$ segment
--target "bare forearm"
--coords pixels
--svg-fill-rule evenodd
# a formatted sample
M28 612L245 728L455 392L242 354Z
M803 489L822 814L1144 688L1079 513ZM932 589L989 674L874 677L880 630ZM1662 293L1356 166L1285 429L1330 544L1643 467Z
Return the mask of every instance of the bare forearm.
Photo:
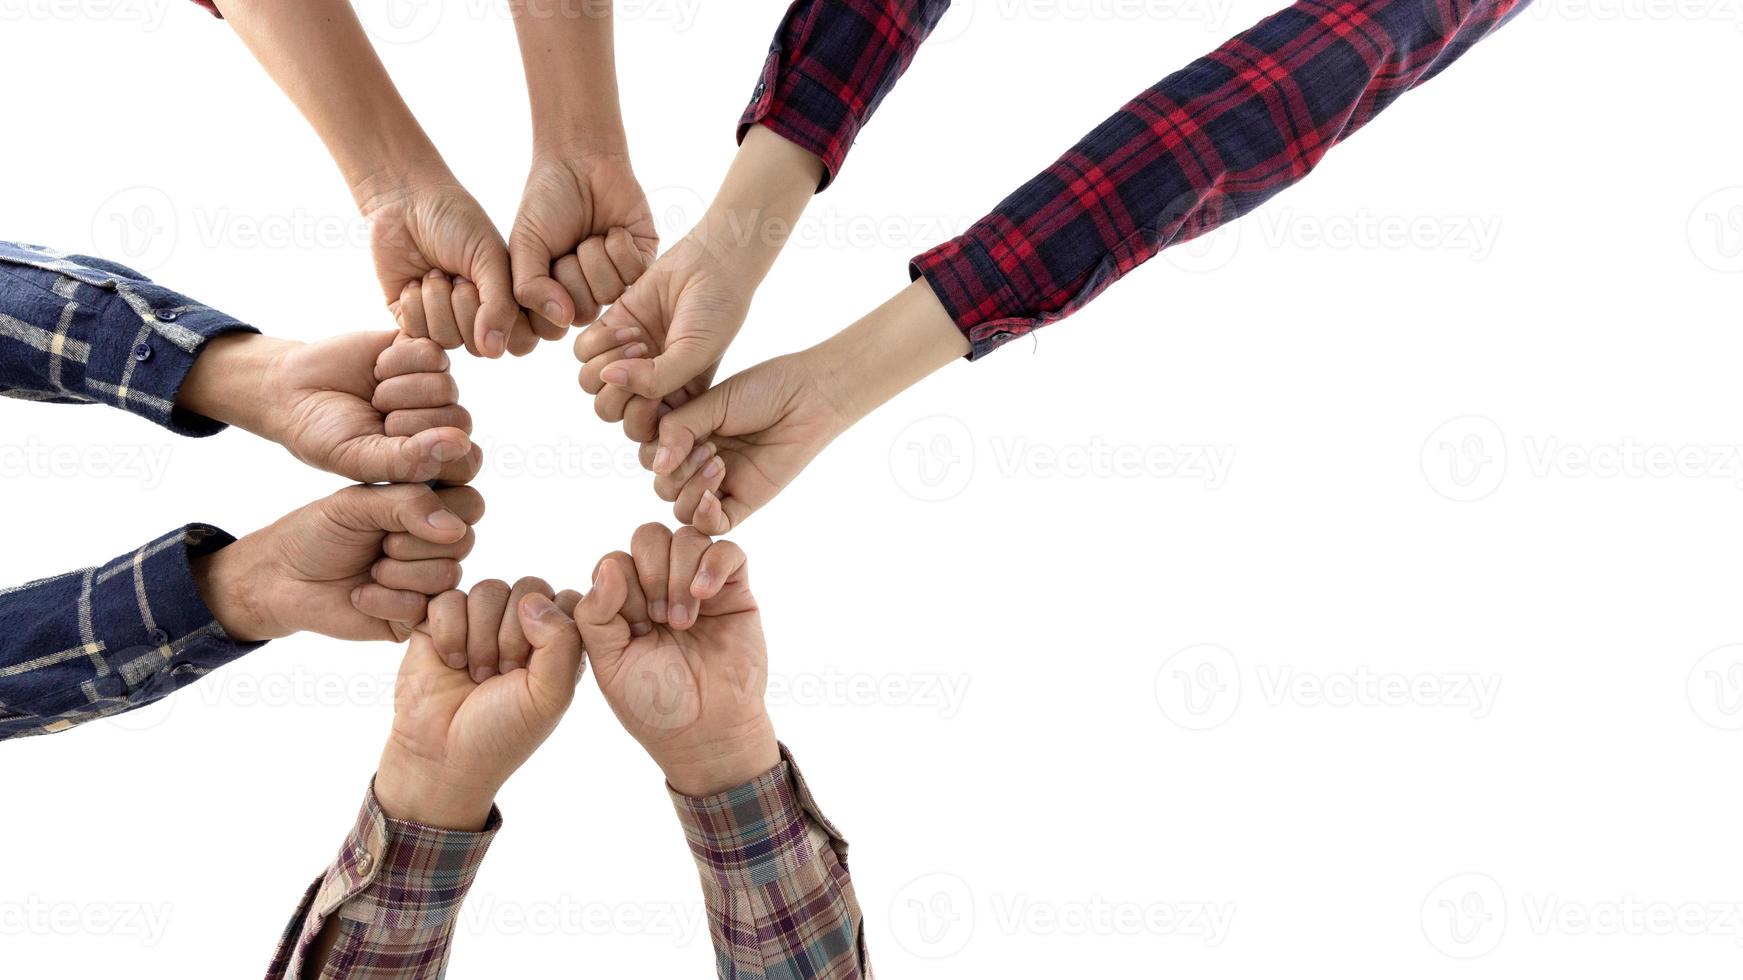
M755 126L747 134L698 230L715 250L756 283L766 277L815 191L823 169L821 159L763 126Z
M875 310L809 352L820 363L828 388L841 393L843 402L839 407L851 424L932 373L969 353L970 345L923 278L913 282Z
M219 0L223 14L240 38L316 131L340 169L360 207L376 194L405 183L413 173L447 173L446 165L396 89L347 0L299 0L294 4L269 0Z
M615 71L612 0L510 0L525 73L532 116L535 151L561 151L595 153L627 153Z

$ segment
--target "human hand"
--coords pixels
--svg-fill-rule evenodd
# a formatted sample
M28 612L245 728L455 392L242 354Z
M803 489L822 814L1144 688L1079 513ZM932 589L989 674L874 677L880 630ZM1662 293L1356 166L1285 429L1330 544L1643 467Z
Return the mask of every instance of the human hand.
M658 237L646 198L633 173L627 152L588 152L551 147L536 154L509 242L515 299L528 311L533 332L545 340L561 339L570 325L592 322L601 307L617 301L628 285L637 281L657 253Z
M917 280L870 314L822 345L755 365L667 413L659 422L657 441L642 445L641 462L655 473L655 492L674 504L677 518L710 534L725 534L783 490L836 436L897 393L968 352L969 345L924 280Z
M595 570L594 587L574 612L598 685L619 721L659 765L673 789L690 796L708 796L748 781L779 762L779 750L764 700L768 671L766 650L757 604L749 589L745 554L731 542L714 542L691 527L673 533L657 523L636 530L629 555L619 551L603 558Z
M404 640L425 617L429 598L455 587L461 578L460 560L469 554L475 540L471 528L484 514L484 499L470 486L433 490L421 483L350 487L296 510L269 526L193 562L194 578L208 606L230 637L247 643L311 631L344 640Z
M309 344L246 333L225 334L209 341L187 376L177 400L177 407L235 425L279 443L306 464L364 483L441 481L453 484L468 482L482 467L482 452L470 442L471 417L457 402L457 388L450 373L449 356L430 339L410 339L392 330L351 334Z
M580 637L570 616L581 596L568 590L554 596L548 584L529 577L511 589L499 580L483 583L470 594L448 591L430 602L430 619L413 633L396 684L394 722L373 784L378 801L389 817L435 827L465 831L481 831L500 787L551 734L570 704L584 662ZM440 651L446 643L466 644L468 635L512 637L515 645L525 650L524 667L476 681L463 666L451 666Z
M578 336L575 351L582 363L581 387L596 398L595 411L605 421L623 421L626 434L638 443L652 440L662 401L674 408L706 389L747 315L753 295L774 264L822 176L822 161L761 125L749 130L716 196L699 223L649 269L602 318Z
M464 346L472 354L495 358L507 352L520 356L535 347L538 340L514 299L508 252L502 237L475 199L444 170L434 174L407 178L381 189L358 190L360 209L370 224L372 257L385 297L401 328L411 338L429 337L447 351Z

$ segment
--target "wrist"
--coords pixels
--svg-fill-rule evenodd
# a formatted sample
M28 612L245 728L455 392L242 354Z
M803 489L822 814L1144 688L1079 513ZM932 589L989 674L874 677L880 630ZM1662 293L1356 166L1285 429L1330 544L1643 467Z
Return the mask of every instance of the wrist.
M722 793L749 782L780 762L779 744L769 720L765 715L750 730L730 738L712 741L705 745L656 759L670 788L685 796L704 797Z
M486 826L498 787L465 781L456 781L444 772L401 762L390 749L384 755L374 781L374 791L377 802L390 819L446 830L478 833Z
M176 405L178 409L196 414L270 438L274 436L275 414L266 407L272 394L269 379L280 360L297 343L253 333L238 331L214 337L205 343L177 394Z
M193 559L190 566L196 589L215 620L233 640L240 642L261 642L290 635L295 630L282 628L269 614L264 600L270 591L262 585L261 563L256 560L254 543L246 537L209 554Z
M389 157L356 170L346 169L346 179L359 213L368 218L384 207L406 200L425 188L441 186L461 187L460 183L432 145L426 153L411 151L399 158Z
M806 353L816 360L823 388L839 393L839 409L853 424L895 395L970 352L971 345L923 278L914 281L877 309Z
M720 260L759 282L767 273L786 244L814 193L822 172L821 160L764 127L756 126L748 133L715 197L693 234L705 241Z

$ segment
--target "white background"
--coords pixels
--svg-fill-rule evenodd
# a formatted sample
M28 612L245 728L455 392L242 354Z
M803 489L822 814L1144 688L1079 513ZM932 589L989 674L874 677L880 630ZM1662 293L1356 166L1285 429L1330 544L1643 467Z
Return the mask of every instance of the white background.
M769 630L777 727L847 836L874 962L887 977L1295 975L1311 967L1350 977L1735 977L1743 950L1743 860L1738 847L1743 690L1738 291L1743 282L1743 132L1735 125L1743 20L1735 0L1558 0L1541 3L1332 153L1317 173L1242 223L1150 262L1073 319L913 388L839 441L742 532ZM276 643L156 708L0 749L0 974L19 977L237 977L258 974L305 884L329 861L351 821L388 723L396 648L301 637ZM0 0L9 112L0 236L105 253L276 334L309 339L388 324L347 193L316 139L224 25L181 0ZM1275 0L960 0L871 125L760 294L727 370L814 343L901 287L908 257L957 232L1133 94L1276 8ZM455 945L453 976L702 977L713 968L694 873L657 776L587 683L563 728L502 794L507 823L472 892ZM241 432L190 442L108 409L6 403L0 437L8 583L102 561L190 519L247 532L339 485ZM567 587L644 521L670 518L617 432L593 418L565 343L518 361L457 363L490 463L477 483L491 503L467 580L539 574ZM783 4L647 0L619 4L619 68L637 169L672 241L712 192ZM529 158L525 95L505 5L458 1L363 11L398 82L459 176L507 230Z

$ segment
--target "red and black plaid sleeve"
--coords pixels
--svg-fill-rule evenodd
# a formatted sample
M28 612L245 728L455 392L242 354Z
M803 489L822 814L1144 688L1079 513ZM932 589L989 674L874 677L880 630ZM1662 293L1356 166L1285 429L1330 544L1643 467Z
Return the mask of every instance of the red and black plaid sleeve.
M1331 147L1364 125L1402 93L1436 75L1530 0L1299 0L1139 95L963 234L914 258L910 274L924 276L971 343L973 360L1011 340L1073 313L1126 273L1170 245L1187 241L1250 211L1312 170Z
M794 0L775 36L751 101L738 125L740 141L752 125L761 124L820 158L825 164L819 190L831 183L856 136L909 65L915 53L949 6L949 0Z

